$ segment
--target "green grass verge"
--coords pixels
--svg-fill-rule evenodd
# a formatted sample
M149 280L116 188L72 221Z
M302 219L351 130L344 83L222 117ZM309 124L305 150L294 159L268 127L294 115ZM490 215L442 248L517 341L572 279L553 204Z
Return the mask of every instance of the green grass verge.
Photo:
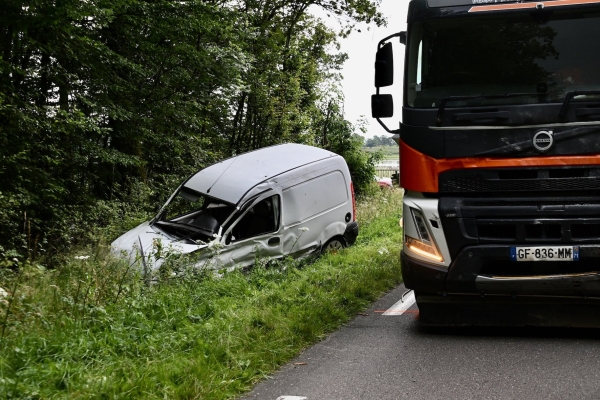
M267 268L260 264L247 273L235 272L219 277L202 273L177 281L167 280L149 288L143 286L135 272L99 253L85 260L76 260L57 270L47 271L36 265L20 264L18 274L12 261L6 261L0 269L0 285L6 292L0 306L2 333L0 348L0 398L192 398L223 399L235 397L249 390L256 382L270 374L301 351L337 328L401 281L399 258L401 234L397 219L401 211L401 190L377 191L377 194L359 204L360 236L355 245L336 254L330 254L304 266L289 260Z

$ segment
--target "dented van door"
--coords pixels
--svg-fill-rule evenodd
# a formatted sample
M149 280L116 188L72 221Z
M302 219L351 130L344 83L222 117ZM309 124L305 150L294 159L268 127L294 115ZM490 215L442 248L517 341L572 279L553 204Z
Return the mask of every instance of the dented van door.
M241 214L226 232L223 238L223 246L221 250L220 259L224 267L229 268L236 266L247 266L255 263L257 259L266 258L277 258L282 256L281 223L281 195L269 190L269 193L261 196L252 202L252 205L245 210Z

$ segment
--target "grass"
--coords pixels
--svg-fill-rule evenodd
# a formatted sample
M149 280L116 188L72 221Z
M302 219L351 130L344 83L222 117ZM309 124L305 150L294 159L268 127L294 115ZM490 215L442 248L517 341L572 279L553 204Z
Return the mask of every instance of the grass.
M6 291L0 305L1 340L0 347L0 398L190 398L223 399L238 397L300 352L343 324L400 281L399 255L401 236L398 220L401 209L401 190L385 190L359 203L360 236L355 245L336 254L329 254L310 264L303 265L290 260L266 267L262 261L248 273L235 272L219 277L203 272L192 273L179 280L166 279L149 288L143 285L136 271L108 256L106 250L98 249L86 259L74 259L57 270L47 271L40 266L6 260L0 268L0 286Z

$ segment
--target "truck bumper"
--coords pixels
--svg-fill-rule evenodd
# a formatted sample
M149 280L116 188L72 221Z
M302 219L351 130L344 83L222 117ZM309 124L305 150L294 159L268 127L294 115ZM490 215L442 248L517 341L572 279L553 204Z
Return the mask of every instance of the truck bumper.
M445 283L448 273L448 268L443 266L435 265L409 257L402 250L401 255L401 267L403 279L406 288L414 290L417 292L432 293L436 293L440 294L445 292Z
M450 295L445 296L416 292L416 299L419 309L419 324L426 326L512 326L600 328L600 299L596 298L570 297L519 296L514 297L510 296Z
M403 252L401 256L403 278L407 288L415 290L421 324L433 326L546 326L600 327L600 274L595 268L600 269L600 245L580 246L581 260L572 262L520 263L510 261L510 246L489 245L468 247L464 249L448 268L433 265L409 257ZM544 269L551 273L533 274Z
M481 245L464 248L448 268L434 265L408 257L403 251L402 256L402 271L406 287L420 292L454 294L501 295L510 296L525 295L548 296L600 297L600 245L588 245L580 246L581 261L568 262L534 262L518 263L510 260L510 246L498 245Z

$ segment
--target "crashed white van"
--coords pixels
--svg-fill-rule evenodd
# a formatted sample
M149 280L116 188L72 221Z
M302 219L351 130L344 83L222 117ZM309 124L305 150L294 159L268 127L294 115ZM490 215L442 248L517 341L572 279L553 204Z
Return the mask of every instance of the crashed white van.
M353 187L347 164L340 155L318 148L296 144L282 144L239 155L203 169L186 180L175 192L154 218L124 234L112 243L113 252L126 255L133 260L142 260L145 268L156 269L163 263L161 256L166 251L183 254L199 252L199 260L211 257L211 263L199 262L199 267L232 269L253 264L257 257L279 258L286 255L298 257L330 249L337 249L353 244L358 234Z

